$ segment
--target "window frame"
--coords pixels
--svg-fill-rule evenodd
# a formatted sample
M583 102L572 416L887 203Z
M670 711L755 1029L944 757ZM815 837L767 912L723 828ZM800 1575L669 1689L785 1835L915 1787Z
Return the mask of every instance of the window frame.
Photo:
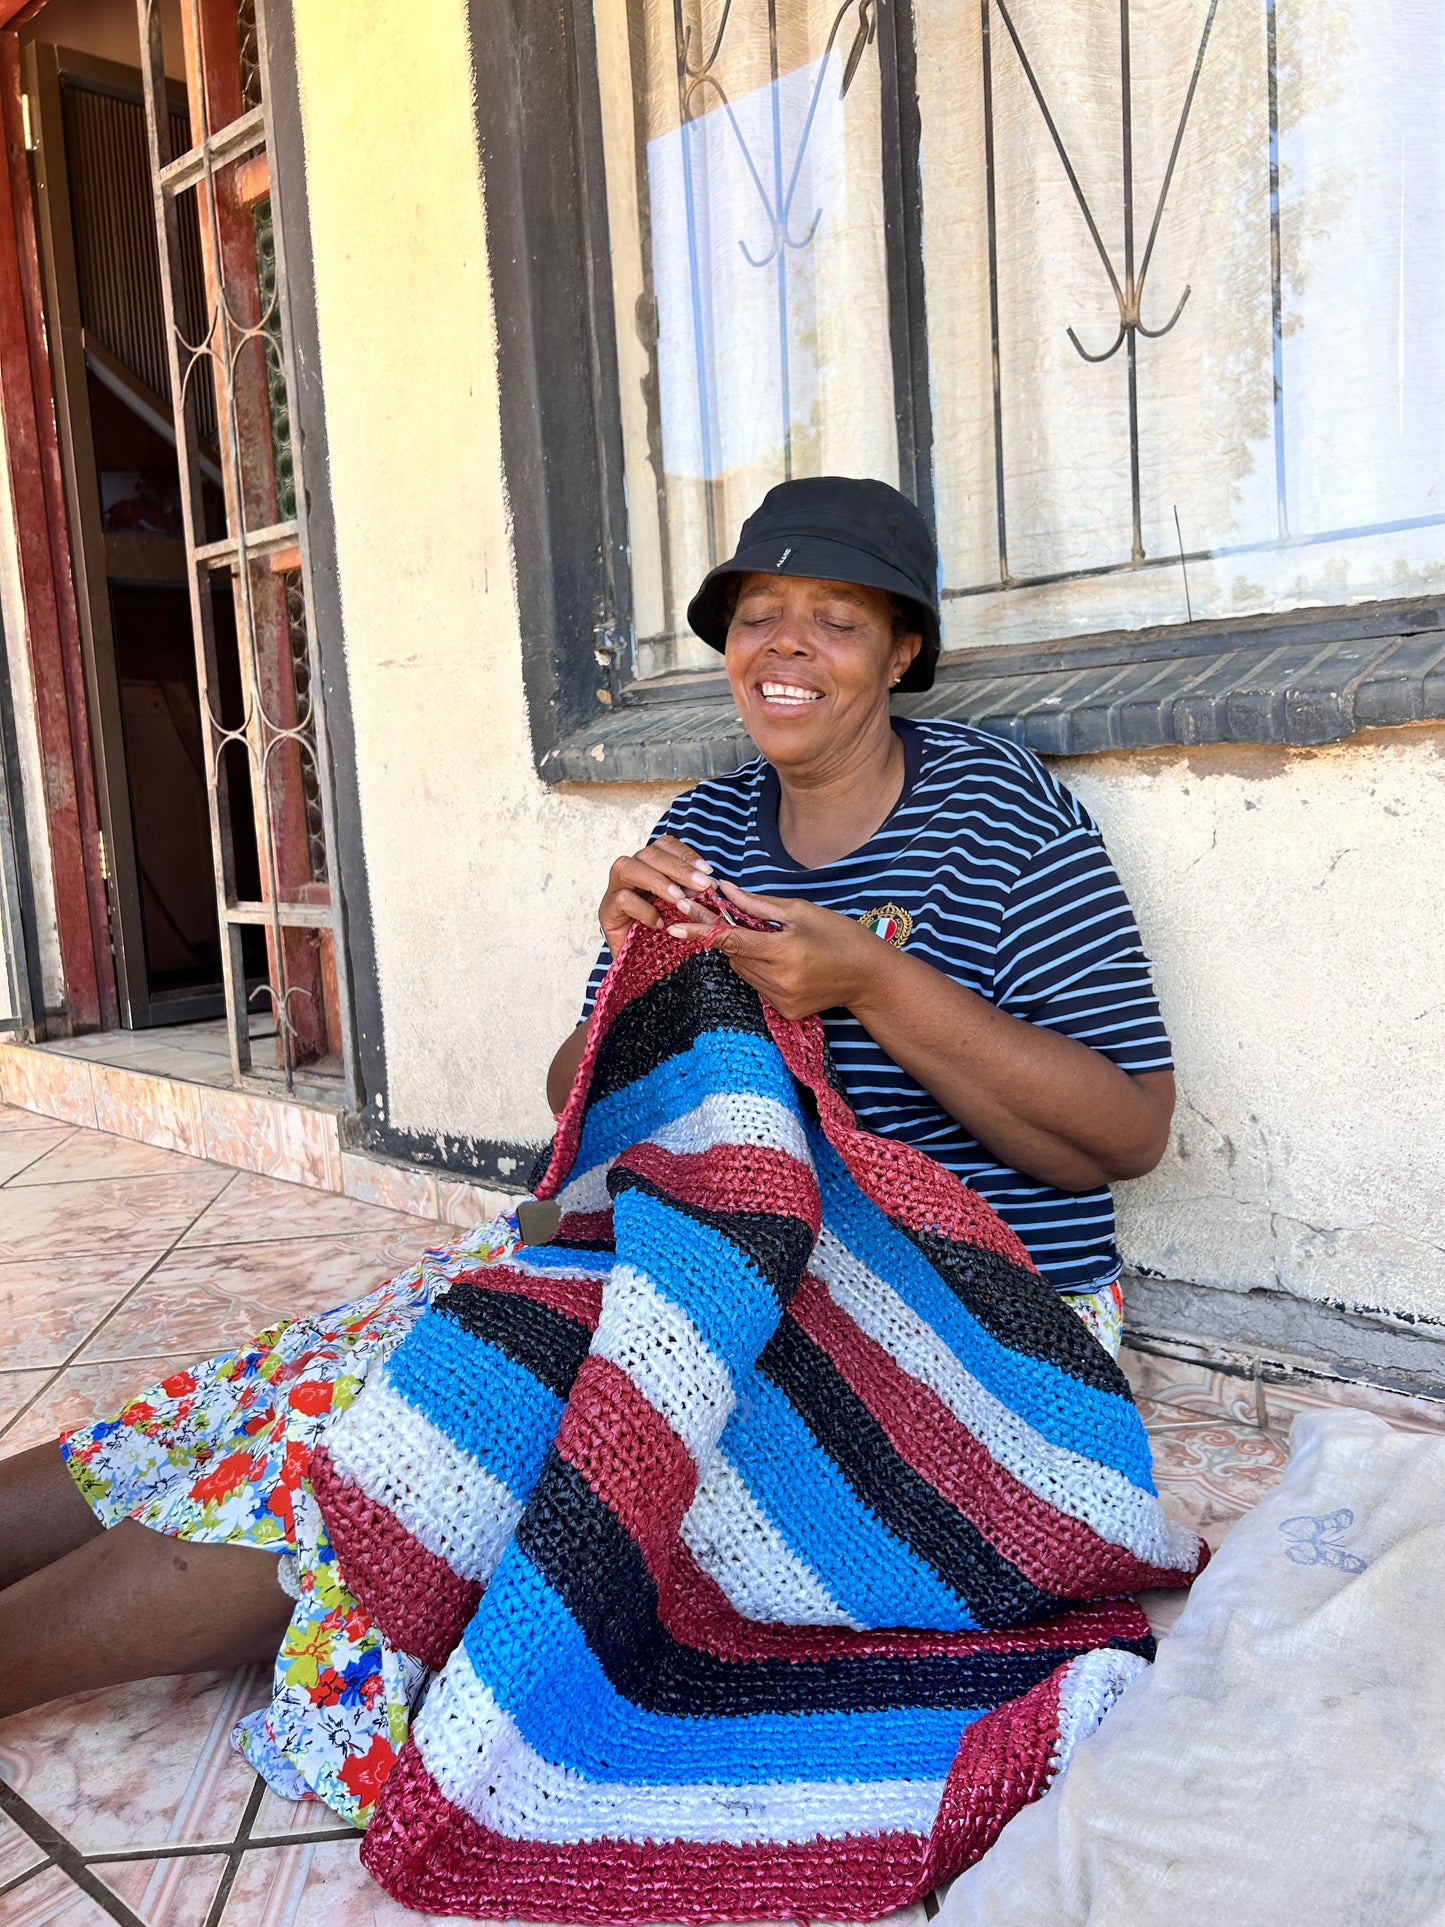
M732 769L751 754L720 672L697 668L640 681L633 673L631 581L597 56L592 0L467 0L497 342L503 466L512 518L524 678L536 769L546 782L692 781ZM1056 636L1042 642L945 649L935 690L901 705L907 712L964 718L1046 753L1071 754L1221 741L1296 744L1340 741L1359 730L1445 717L1445 596L1425 596L1115 632ZM877 11L885 125L885 241L902 486L934 521L932 438L922 246L922 187L913 0L895 0Z

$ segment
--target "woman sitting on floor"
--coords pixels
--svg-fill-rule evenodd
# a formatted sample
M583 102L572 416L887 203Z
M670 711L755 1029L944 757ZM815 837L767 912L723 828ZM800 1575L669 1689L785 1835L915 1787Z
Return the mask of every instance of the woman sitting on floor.
M688 612L696 633L724 655L734 700L760 757L675 801L645 848L614 862L599 914L605 942L585 1007L635 922L715 943L738 974L787 1019L820 1013L843 1091L865 1128L915 1145L985 1197L1107 1349L1118 1350L1120 1307L1109 1182L1151 1170L1165 1146L1174 1096L1169 1054L1134 918L1089 815L1030 754L958 722L892 718L890 692L930 688L939 649L936 551L919 512L884 483L825 478L783 484L744 525L737 554L707 576ZM364 1824L401 1742L427 1670L389 1645L347 1589L316 1513L309 1454L354 1398L370 1361L416 1321L427 1290L419 1270L332 1314L275 1329L240 1351L173 1377L114 1417L0 1463L0 1716L82 1689L169 1673L277 1661L273 1707L241 1723L236 1743L281 1792L317 1792L348 1819ZM587 1043L585 1021L556 1054L547 1083L553 1108L561 1109ZM516 1248L516 1223L504 1219L461 1242L468 1264ZM725 929L695 898L712 886L762 928Z

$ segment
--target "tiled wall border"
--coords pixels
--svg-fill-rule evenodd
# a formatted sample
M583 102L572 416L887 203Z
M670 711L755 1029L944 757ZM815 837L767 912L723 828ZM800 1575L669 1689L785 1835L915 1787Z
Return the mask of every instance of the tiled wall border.
M342 1147L339 1111L102 1064L33 1046L0 1043L0 1097L8 1104L108 1133L430 1219L467 1227L513 1205L516 1196Z

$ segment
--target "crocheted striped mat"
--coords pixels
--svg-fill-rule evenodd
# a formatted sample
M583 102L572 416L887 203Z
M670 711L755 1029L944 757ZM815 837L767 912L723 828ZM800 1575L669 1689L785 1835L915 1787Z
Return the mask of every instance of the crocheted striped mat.
M313 1463L313 1480L347 1582L395 1645L439 1668L362 1846L370 1873L407 1905L436 1913L581 1922L872 1919L913 1900L978 1857L1017 1808L1042 1792L1153 1649L1131 1589L1185 1583L1204 1561L1200 1542L1161 1515L1144 1431L1121 1371L1035 1271L1015 1237L978 1197L915 1149L862 1132L831 1080L818 1021L782 1021L713 953L637 928L602 989L585 1058L536 1193L561 1207L555 1238L451 1283L364 1387Z

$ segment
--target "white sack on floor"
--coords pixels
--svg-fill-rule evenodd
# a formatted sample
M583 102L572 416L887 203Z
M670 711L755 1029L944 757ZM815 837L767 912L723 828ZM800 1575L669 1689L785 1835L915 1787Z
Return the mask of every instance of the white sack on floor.
M1405 1927L1445 1921L1445 1438L1397 1432L1376 1416L1344 1410L1298 1418L1291 1437L1292 1460L1279 1486L1230 1532L1149 1668L1127 1691L1047 1796L1015 1817L983 1860L953 1884L935 1927Z

